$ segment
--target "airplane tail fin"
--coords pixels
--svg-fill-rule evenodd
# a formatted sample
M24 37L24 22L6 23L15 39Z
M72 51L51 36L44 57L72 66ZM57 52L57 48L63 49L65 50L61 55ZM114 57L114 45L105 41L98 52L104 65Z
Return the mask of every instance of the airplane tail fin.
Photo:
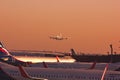
M71 52L71 53L73 56L77 54L76 53L72 47Z
M57 62L61 62L59 60L59 57L57 55L56 58Z
M94 69L96 65L96 63L95 61L89 69Z
M48 68L47 64L44 62L43 63L44 68Z
M108 64L106 64L106 66L104 70L102 75L101 80L104 80L105 75L107 70L108 70Z

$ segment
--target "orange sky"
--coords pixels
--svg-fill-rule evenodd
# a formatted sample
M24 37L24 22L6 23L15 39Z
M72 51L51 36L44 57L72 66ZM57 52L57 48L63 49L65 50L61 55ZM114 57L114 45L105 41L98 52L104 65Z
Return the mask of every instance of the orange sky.
M115 50L115 51L120 53L120 48L118 48L120 45L120 41L119 43L120 38L119 33L120 35L120 0L1 0L0 3L0 40L4 43L8 50L9 49L15 49L19 50L23 49L32 50L40 50L65 51L67 52L72 48L79 52L92 53L105 53L109 51L109 44L111 44L112 43ZM58 34L61 33L66 37L71 37L67 40L61 41L51 40L50 41L49 36Z

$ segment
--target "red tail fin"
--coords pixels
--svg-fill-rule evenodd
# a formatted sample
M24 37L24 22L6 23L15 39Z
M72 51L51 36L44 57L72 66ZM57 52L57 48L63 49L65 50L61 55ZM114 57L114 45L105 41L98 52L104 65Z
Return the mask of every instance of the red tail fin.
M61 62L59 60L59 58L60 57L56 56L57 62Z
M101 80L104 80L105 75L108 68L108 64L106 64L106 66L104 70L102 75Z
M47 64L44 62L43 63L44 68L48 68Z
M19 67L20 72L23 77L28 78L29 78L29 76L26 72L21 65L17 66Z
M89 69L94 69L96 65L96 63L95 61Z

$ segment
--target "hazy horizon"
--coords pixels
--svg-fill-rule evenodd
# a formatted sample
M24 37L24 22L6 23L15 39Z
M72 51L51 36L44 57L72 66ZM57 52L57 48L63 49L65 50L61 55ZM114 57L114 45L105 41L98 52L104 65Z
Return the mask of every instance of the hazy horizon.
M7 49L10 50L14 49L15 50L47 50L56 51L69 52L71 48L74 48L77 52L92 53L106 53L110 50L109 45L112 44L115 52L120 53L120 36L119 38L120 30L120 0L81 0L64 0L60 1L52 0L22 0L1 0L0 3L0 41L2 41ZM57 35L60 33L65 37L69 37L69 39L68 40L58 41L49 39L49 36L56 35Z

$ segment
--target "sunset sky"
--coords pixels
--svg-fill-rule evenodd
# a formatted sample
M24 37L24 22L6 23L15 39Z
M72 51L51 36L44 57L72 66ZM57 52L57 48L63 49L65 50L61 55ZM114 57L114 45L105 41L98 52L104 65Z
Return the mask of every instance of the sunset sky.
M110 51L109 46L109 44L113 44L114 50L118 53L120 53L120 23L120 0L0 0L0 41L2 41L7 49L10 50L49 50L56 51L69 52L70 48L74 48L77 52L92 53L105 53L109 51ZM49 36L56 35L60 34L61 33L64 37L68 37L68 40L58 41L49 39Z

